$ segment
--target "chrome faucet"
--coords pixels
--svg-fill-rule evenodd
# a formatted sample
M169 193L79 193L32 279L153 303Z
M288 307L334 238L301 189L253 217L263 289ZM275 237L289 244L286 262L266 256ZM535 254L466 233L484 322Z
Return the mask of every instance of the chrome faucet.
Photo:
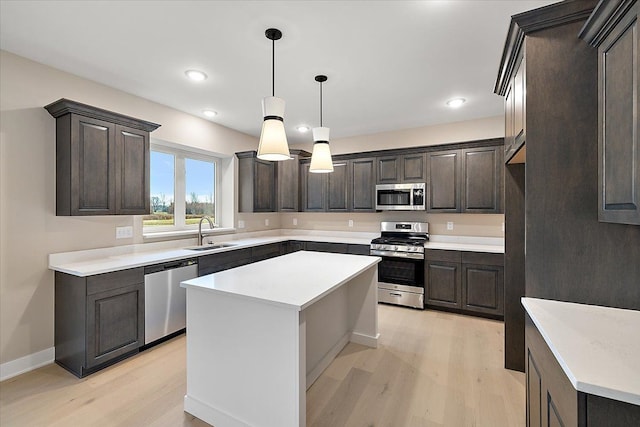
M200 219L198 229L198 245L201 246L203 245L203 237L204 237L202 233L202 224L204 220L208 221L211 230L213 230L215 226L210 217L205 215Z

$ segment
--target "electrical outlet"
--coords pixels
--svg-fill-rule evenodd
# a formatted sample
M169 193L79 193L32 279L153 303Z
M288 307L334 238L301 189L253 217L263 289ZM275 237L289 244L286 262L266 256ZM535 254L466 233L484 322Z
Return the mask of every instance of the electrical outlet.
M447 230L453 230L454 228L454 223L452 222L447 222Z
M348 227L353 227L354 225L354 221L352 220L348 220Z
M133 227L131 226L125 226L123 227L116 227L116 239L131 238L133 237Z
M269 226L269 220L267 217L264 222L265 226Z
M238 223L238 228L240 229L244 229L245 227L245 221L243 220L239 220Z
M298 225L298 221L297 218L293 218L293 219L292 221L294 226L297 226Z

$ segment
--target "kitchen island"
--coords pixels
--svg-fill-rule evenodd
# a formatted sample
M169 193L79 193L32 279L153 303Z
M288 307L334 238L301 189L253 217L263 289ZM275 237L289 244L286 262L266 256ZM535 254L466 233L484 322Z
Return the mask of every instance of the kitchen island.
M378 337L377 312L377 257L302 251L182 282L187 291L187 392L184 403L185 411L215 426L304 426L306 422L306 391L349 341L377 348Z

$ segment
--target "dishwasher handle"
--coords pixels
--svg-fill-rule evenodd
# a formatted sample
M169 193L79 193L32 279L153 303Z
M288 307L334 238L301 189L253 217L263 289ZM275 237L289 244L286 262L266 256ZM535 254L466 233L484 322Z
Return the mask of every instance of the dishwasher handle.
M182 260L160 264L144 267L144 274L146 275L178 268L180 268L198 264L197 258L193 258L195 259Z

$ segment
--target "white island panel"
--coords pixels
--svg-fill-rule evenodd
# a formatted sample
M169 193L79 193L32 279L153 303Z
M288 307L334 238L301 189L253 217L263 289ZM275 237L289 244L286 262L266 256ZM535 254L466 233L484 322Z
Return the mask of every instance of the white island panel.
M187 289L187 392L184 410L209 423L219 426L246 426L303 427L306 422L306 390L349 341L375 347L379 337L377 323L377 257L309 252L299 252L183 282L182 286Z

